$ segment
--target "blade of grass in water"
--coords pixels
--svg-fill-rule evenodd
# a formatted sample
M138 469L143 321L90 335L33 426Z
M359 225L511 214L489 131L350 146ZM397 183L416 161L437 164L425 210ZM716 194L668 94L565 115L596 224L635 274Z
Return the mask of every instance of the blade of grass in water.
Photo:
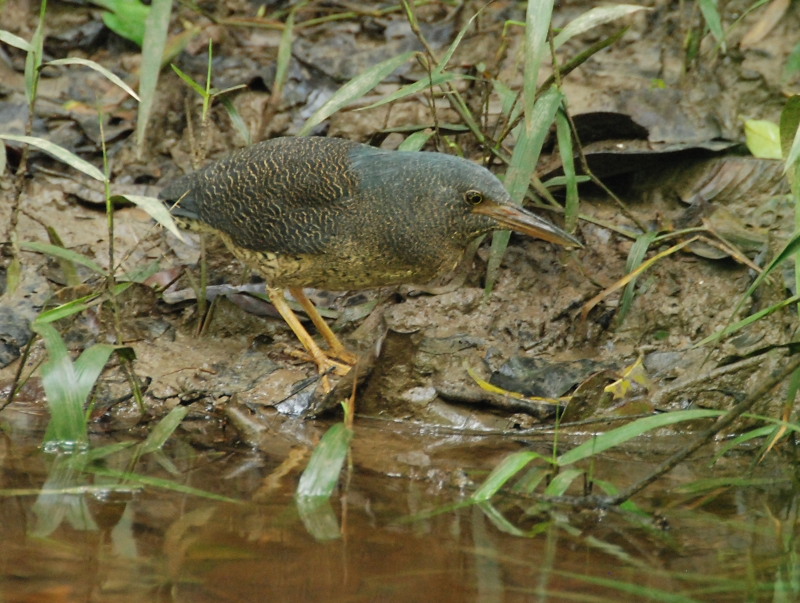
M344 423L337 423L328 430L314 449L308 464L300 479L296 493L297 497L329 498L338 482L341 469L347 454L350 441L352 437L352 430L346 428Z
M565 466L595 455L626 442L647 432L681 422L721 416L725 412L712 410L688 410L669 412L639 419L620 427L596 436L557 458L557 465Z
M477 502L487 501L515 475L528 464L532 460L538 458L549 460L539 454L529 451L521 451L512 454L504 458L495 468L480 487L471 495L471 500Z
M144 149L146 129L153 102L162 63L162 59L167 38L172 6L172 0L153 0L148 14L145 21L145 32L143 37L139 92L141 99L138 110L136 135L137 147L137 155L140 160L144 155Z
M545 490L544 494L548 496L560 496L564 494L573 481L584 474L584 471L579 469L567 469L556 475Z
M51 416L47 431L52 434L52 444L72 450L84 446L88 440L83 411L84 398L79 394L81 390L77 373L62 338L52 325L32 323L32 329L42 337L48 354L48 359L40 368L41 378Z
M188 413L189 407L178 405L171 410L155 427L150 433L140 449L140 454L143 455L160 449L175 430Z

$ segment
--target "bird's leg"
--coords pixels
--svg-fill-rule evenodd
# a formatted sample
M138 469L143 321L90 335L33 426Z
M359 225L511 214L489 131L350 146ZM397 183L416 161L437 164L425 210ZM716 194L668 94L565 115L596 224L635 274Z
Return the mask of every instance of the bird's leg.
M266 289L272 303L308 352L317 366L320 373L326 373L332 365L336 374L345 375L351 367L335 362L326 356L300 322L283 297L283 290L267 286ZM323 376L323 388L329 392L330 387L327 376Z
M319 313L316 308L306 296L301 287L289 287L290 293L302 307L326 342L327 342L330 349L330 355L350 365L354 365L357 361L357 357L346 350L344 346L339 340Z

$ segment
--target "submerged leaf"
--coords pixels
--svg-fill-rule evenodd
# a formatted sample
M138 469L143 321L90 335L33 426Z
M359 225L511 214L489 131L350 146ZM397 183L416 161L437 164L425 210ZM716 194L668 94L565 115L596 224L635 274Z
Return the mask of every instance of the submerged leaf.
M312 497L329 498L338 482L340 472L348 451L349 444L353 434L343 423L337 423L328 430L314 449L308 464L300 479L296 493L296 497Z

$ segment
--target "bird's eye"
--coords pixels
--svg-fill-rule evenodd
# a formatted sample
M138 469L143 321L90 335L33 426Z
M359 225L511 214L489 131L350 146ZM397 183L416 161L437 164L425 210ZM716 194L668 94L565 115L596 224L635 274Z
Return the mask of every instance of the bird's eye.
M483 195L479 192L474 190L470 190L465 193L465 199L467 203L474 206L480 204L483 200Z

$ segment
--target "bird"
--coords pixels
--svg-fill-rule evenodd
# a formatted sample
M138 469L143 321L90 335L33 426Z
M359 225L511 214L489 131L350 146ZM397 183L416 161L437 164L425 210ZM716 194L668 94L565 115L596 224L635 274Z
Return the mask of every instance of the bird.
M181 229L216 233L239 260L264 276L270 300L306 349L323 376L323 388L328 389L326 373L346 374L357 358L345 348L304 293L302 289L355 290L402 284L422 284L455 268L468 245L478 237L494 230L513 230L567 247L583 247L575 237L514 203L497 177L484 167L460 157L436 152L389 151L335 137L279 137L248 146L168 183L159 195ZM285 288L302 307L328 346L323 352L285 301Z

